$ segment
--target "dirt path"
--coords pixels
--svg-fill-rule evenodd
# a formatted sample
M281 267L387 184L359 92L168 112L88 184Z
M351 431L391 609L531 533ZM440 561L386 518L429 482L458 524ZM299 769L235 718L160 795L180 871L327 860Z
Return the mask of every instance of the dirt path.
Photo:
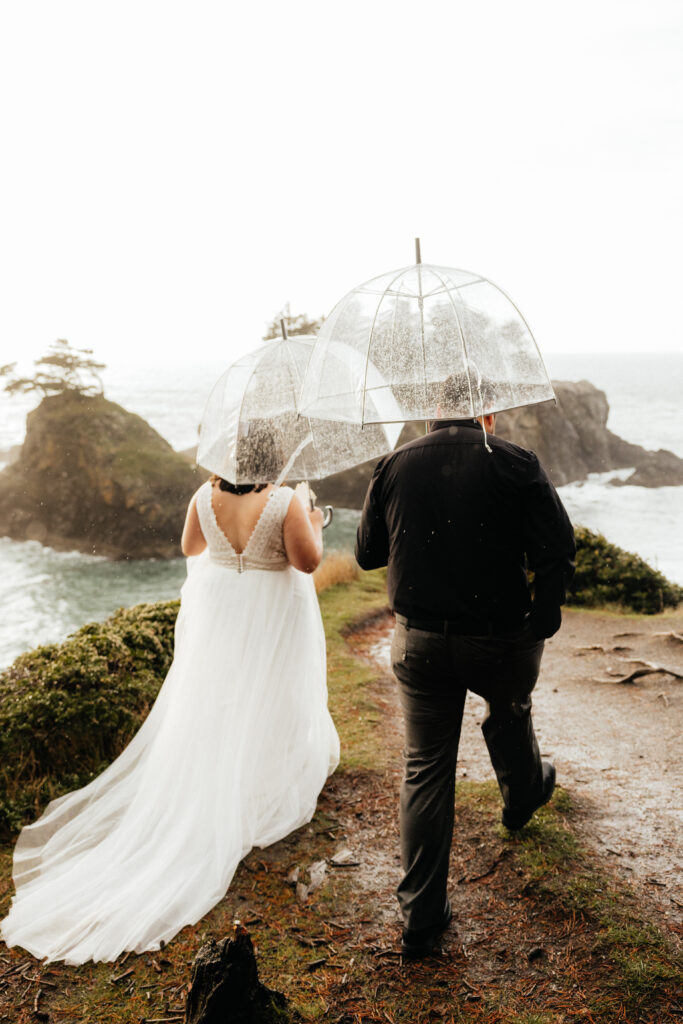
M683 672L683 644L662 632L683 633L683 614L651 619L637 619L565 610L563 629L547 643L540 678L534 697L534 720L542 753L556 764L559 783L569 791L579 810L579 828L582 841L641 891L671 923L683 920L683 891L681 887L680 837L682 833L683 763L680 755L683 720L683 682L668 675L650 675L624 686L613 680L640 666L619 659L641 659ZM466 705L457 776L477 780L492 779L492 770L479 728L485 706L482 699L470 694ZM390 676L389 651L393 621L388 617L354 639L354 646ZM395 741L400 749L400 711L394 687L387 685L382 691L390 721L386 726L397 734Z

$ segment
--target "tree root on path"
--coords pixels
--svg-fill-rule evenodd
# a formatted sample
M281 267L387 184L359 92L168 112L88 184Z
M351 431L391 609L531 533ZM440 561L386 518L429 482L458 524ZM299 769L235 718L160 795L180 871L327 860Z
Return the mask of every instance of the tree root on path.
M627 662L644 666L643 668L637 669L628 675L617 678L613 678L602 679L595 677L593 681L600 682L610 682L620 684L630 684L634 683L636 679L653 674L665 674L677 679L683 680L683 674L673 669L640 659L619 659Z
M654 636L667 638L679 643L683 643L683 635L682 635L672 630L670 631L656 632L652 634Z

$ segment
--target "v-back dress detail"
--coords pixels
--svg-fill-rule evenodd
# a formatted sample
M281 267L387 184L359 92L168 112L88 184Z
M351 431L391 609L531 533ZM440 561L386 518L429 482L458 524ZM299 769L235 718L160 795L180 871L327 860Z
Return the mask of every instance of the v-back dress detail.
M114 959L124 951L157 949L186 925L195 923L224 896L239 862L253 846L268 846L311 819L322 784L338 763L339 741L328 711L324 633L312 578L288 565L282 527L293 492L288 486L272 490L242 554L237 554L215 519L209 482L198 490L197 508L207 547L202 554L189 560L176 627L174 659L156 701L142 727L117 759L88 786L53 801L36 823L23 829L15 849L13 874L17 892L0 932L7 945L20 945L38 957L75 963Z
M285 551L281 525L287 512L293 491L288 487L274 488L269 494L259 516L241 553L237 552L218 523L212 501L212 487L208 481L198 492L197 509L203 534L207 540L210 559L219 564L236 569L240 573L249 569L284 570L289 566Z

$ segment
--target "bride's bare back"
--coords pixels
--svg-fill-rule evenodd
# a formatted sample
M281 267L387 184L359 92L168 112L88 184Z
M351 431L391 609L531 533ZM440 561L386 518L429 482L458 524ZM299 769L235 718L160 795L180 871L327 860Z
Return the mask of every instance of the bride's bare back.
M212 489L211 499L215 517L218 525L234 550L238 554L244 551L271 493L274 489L273 485L269 485L260 492L253 491L243 495L237 495L222 490L216 484Z
M243 553L267 503L275 487L271 484L259 492L253 491L243 495L236 495L222 489L215 483L211 492L211 502L216 522L233 549L238 554ZM290 504L284 523L283 538L287 557L293 567L310 574L318 565L322 557L322 531L323 514L320 509L307 510L295 494ZM189 506L181 543L182 552L186 555L198 555L206 548L206 539L202 532L197 511L195 494Z

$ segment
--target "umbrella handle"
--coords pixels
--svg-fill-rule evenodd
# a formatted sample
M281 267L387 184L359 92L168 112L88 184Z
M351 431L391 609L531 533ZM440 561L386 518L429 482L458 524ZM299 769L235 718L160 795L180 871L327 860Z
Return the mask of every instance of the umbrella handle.
M324 506L325 510L325 516L322 527L324 529L328 527L332 523L333 519L333 506L329 505Z

